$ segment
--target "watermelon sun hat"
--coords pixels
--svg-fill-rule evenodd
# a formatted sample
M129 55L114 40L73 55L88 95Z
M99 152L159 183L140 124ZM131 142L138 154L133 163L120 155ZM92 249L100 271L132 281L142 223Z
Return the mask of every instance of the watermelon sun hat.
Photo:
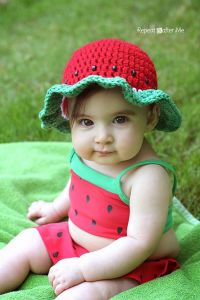
M65 67L63 74L62 83L53 85L47 92L45 97L43 110L39 113L43 128L56 128L60 131L66 133L69 131L69 121L65 115L67 103L73 97L78 95L91 84L96 84L104 88L112 88L117 86L121 88L124 98L130 103L141 106L158 103L160 107L160 117L155 129L168 132L174 131L180 127L181 123L181 115L177 107L170 96L157 88L157 77L155 68L153 63L149 56L139 47L129 42L117 39L101 39L85 45L75 51Z

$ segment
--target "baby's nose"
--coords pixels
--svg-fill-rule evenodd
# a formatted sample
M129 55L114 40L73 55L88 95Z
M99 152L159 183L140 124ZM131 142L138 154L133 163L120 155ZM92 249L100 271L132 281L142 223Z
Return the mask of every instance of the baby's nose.
M96 131L95 139L95 143L102 144L108 143L112 143L114 139L112 134L108 129L104 128L101 128Z

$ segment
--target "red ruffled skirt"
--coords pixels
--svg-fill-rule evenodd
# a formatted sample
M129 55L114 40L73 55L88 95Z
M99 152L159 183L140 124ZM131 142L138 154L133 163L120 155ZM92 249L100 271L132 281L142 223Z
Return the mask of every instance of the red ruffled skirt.
M62 222L60 223L54 223L35 227L38 231L45 245L53 264L55 264L60 260L66 258L79 257L84 254L89 252L89 251L76 243L72 239L70 235L67 222ZM175 258L163 258L158 260L146 261L138 267L131 272L122 277L125 278L130 278L136 280L140 284L144 283L171 273L181 267Z

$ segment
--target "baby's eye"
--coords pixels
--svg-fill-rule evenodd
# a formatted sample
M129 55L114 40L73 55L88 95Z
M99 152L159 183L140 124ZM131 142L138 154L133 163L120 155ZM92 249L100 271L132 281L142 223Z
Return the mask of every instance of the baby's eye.
M81 119L80 121L79 119L79 124L84 127L88 127L94 125L93 121L89 119Z
M114 118L113 123L118 124L123 124L127 122L128 122L128 117L126 116L118 116Z

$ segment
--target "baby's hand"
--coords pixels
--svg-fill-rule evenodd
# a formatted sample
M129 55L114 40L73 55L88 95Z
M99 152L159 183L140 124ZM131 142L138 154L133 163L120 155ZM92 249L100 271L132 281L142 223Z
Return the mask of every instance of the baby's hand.
M61 220L61 218L55 208L53 203L49 203L44 201L36 201L38 202L33 202L29 208L28 211L27 217L32 220L33 220L39 225L41 225L49 223L57 222Z
M81 270L79 258L68 258L70 259L66 259L60 260L55 266L51 267L48 275L49 281L53 287L54 290L56 295L60 294L65 290L76 285L81 283L85 281Z

